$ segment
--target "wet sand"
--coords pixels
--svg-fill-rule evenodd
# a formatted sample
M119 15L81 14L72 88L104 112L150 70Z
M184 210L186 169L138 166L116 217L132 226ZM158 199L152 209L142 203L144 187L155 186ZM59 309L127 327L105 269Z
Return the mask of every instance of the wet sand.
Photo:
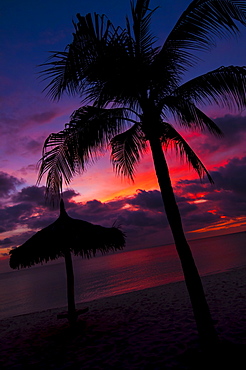
M78 325L72 331L66 319L57 319L57 315L64 309L53 309L4 319L0 321L0 368L5 369L117 369L147 369L151 370L158 369L223 369L225 365L234 370L246 368L244 357L246 350L246 268L208 276L202 278L205 291L217 332L223 343L216 359L200 351L198 336L190 302L184 282L179 282L103 299L92 301L82 305L78 303L77 308L89 307L89 311L79 317Z

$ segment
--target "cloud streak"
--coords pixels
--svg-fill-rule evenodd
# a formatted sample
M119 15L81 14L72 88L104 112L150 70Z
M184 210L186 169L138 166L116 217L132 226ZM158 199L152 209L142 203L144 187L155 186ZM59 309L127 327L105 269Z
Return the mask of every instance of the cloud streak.
M0 247L3 254L8 253L9 249L22 243L39 229L54 221L58 215L58 210L52 210L44 199L44 187L35 187L37 176L36 165L41 156L41 150L44 140L50 133L62 130L71 113L81 105L80 98L64 96L60 102L50 102L42 91L47 82L37 78L39 70L36 66L46 61L49 55L48 50L63 50L66 45L71 42L73 29L72 20L78 11L82 14L94 11L107 14L114 24L125 21L121 14L129 13L129 3L106 1L81 2L77 0L67 3L62 1L59 7L52 1L43 1L41 6L35 3L30 9L29 2L20 2L13 0L12 6L7 2L3 9L2 26L3 38L0 79L0 206ZM184 137L199 156L214 178L215 184L201 183L197 178L197 174L177 159L174 151L166 154L178 204L182 215L185 230L189 238L196 230L203 230L203 234L195 233L204 237L207 230L224 228L228 225L245 225L245 197L246 119L244 115L229 115L227 109L212 106L204 108L224 132L224 137L220 139L202 132L184 132ZM114 175L107 155L81 176L73 178L72 186L76 190L68 190L63 194L70 216L111 227L116 221L126 233L129 248L136 248L167 243L172 241L160 194L158 190L151 155L146 154L137 169L135 183L120 182ZM194 71L188 73L187 78L204 73L222 65L242 65L246 55L241 46L245 39L245 31L241 43L237 44L234 40L221 40L212 54L203 54L204 66L200 62ZM178 2L175 8L167 2L153 22L153 31L162 43L184 9L182 2Z
M246 177L246 157L240 158L234 158L225 165L212 172L215 184L211 185L207 182L202 183L198 180L181 180L176 184L175 191L185 230L191 237L197 230L204 231L218 230L223 227L235 226L241 224L244 228L246 224L246 196L244 188ZM159 190L139 190L131 196L117 198L107 202L102 202L96 199L84 202L75 202L79 195L75 190L66 190L63 195L65 201L68 214L72 217L109 227L115 224L120 226L127 236L127 248L139 248L170 243L172 239L163 206ZM18 245L35 232L53 222L59 215L58 209L54 210L44 199L44 187L30 186L17 190L22 181L1 172L1 178L5 181L1 191L0 226L0 243L2 253L7 253L10 248ZM11 199L8 206L3 202L7 195ZM9 236L14 232L13 236Z

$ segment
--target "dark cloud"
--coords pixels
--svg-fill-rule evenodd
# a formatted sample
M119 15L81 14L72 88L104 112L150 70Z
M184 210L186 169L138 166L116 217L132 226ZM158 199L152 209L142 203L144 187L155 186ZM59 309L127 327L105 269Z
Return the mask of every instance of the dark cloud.
M144 210L138 210L134 211L128 210L124 210L119 216L119 220L123 226L123 224L127 226L130 225L140 227L154 227L158 228L159 227L167 224L166 218L163 217L163 215L155 212L147 212Z
M46 111L48 112L43 112L35 114L31 116L30 115L30 120L34 122L32 123L36 123L41 124L49 122L56 117L57 113L56 111Z
M32 236L35 234L35 231L27 231L29 232L24 232L20 234L13 235L10 240L11 240L11 245L3 245L0 248L8 248L8 251L12 249L12 248L16 248L18 246L22 244ZM1 254L3 255L2 252Z
M224 166L219 167L216 171L211 171L211 175L214 181L214 184L211 184L206 181L203 183L199 180L181 180L178 182L176 187L178 191L189 193L193 193L206 192L210 194L213 192L216 198L218 195L218 191L230 192L238 196L243 200L246 196L245 186L246 182L246 157L241 158L233 158Z
M32 205L30 204L24 203L23 203L11 206L4 206L6 207L0 209L0 223L3 230L4 231L2 232L9 231L16 229L18 225L19 226L26 225L28 219L32 213Z
M216 189L220 189L229 190L244 196L246 196L246 157L240 159L238 158L234 158L230 160L228 164L222 167L217 171L213 171L212 174L215 183Z
M62 196L65 202L66 201L70 201L71 199L80 195L79 193L72 189L67 189L69 190L64 191L62 195ZM73 204L72 202L71 205Z
M187 202L187 198L178 196L176 196L176 200L179 206L179 209L182 216L186 216L190 213L196 211L197 211L197 206L194 204L189 204L191 203Z
M79 194L71 189L63 193L68 214L72 217L109 227L115 224L120 226L127 236L127 246L131 249L164 244L173 242L163 205L161 196L158 190L147 191L140 189L131 197L123 198L104 203L96 199L83 203L77 203L76 198ZM246 157L229 160L228 164L211 173L216 184L212 184L198 180L182 180L178 182L175 188L176 199L179 207L185 231L187 232L206 227L221 221L221 217L236 217L245 216L246 202L245 184L246 180ZM46 202L44 196L45 188L33 186L22 188L18 193L15 189L15 182L12 178L2 195L8 193L9 189L13 189L11 206L0 207L0 232L15 230L26 228L27 232L14 235L9 238L3 238L0 249L14 247L21 244L35 232L55 221L59 214L58 206L54 209Z
M0 240L0 248L6 248L6 246L7 246L13 243L13 242L10 238L6 238L2 240Z
M40 187L36 186L28 186L30 187L25 187L23 188L17 193L12 197L13 202L17 203L26 202L31 203L36 206L41 206L53 209L54 208L52 204L51 205L47 199L46 200L45 193L46 189L44 186ZM79 195L79 193L78 193L72 189L71 190L67 190L63 192L62 196L65 201L69 201L73 198ZM54 209L58 209L58 205L57 207Z
M213 185L210 184L207 179L201 181L200 179L195 179L193 180L180 180L176 183L175 188L176 193L184 195L189 193L194 194L192 193L196 194L199 193L204 192L205 189L214 189Z
M37 165L35 164L31 164L25 167L23 167L18 170L21 174L21 175L26 176L28 173L36 171L35 172L37 171Z
M9 196L11 192L15 191L17 186L23 185L24 181L25 180L19 179L17 178L1 171L0 172L0 198L8 197Z
M43 142L44 144L44 139L43 137L40 139L39 140L27 137L23 137L21 140L21 143L25 151L27 151L26 155L30 155L30 153L34 154L39 153L41 157Z
M11 201L12 205L8 206L3 206L0 209L0 233L14 230L20 227L36 228L35 225L40 216L38 215L47 213L47 205L45 204L44 191L44 187L40 188L34 186L30 187L26 187L17 192L12 196ZM44 217L44 225L45 221L46 217Z
M246 129L246 118L245 116L241 116L239 115L235 116L227 114L223 117L222 117L215 119L215 123L219 126L222 131L224 135L222 140L224 146L230 146L237 145L241 142L244 141Z
M44 206L45 204L45 196L44 198L45 192L45 187L29 186L31 187L26 187L24 188L19 192L13 196L13 202L18 203L24 202L31 203L37 205L35 206L40 205Z
M140 210L144 211L145 216L139 215L143 218L143 223L146 221L151 226L153 216L154 214L154 221L155 225L167 225L167 222L164 210L164 207L160 191L156 190L150 191L138 190L137 194L133 198L128 201L128 203L138 207ZM176 200L179 206L180 212L183 217L188 215L188 214L197 210L197 206L194 204L190 204L185 197L180 196L176 195ZM146 215L148 215L148 220L144 220L144 216L146 219ZM137 214L136 210L134 213ZM158 222L157 219L157 215L158 217ZM152 217L149 216L152 215Z
M25 127L35 126L48 123L61 114L58 109L54 109L54 108L50 106L50 109L45 111L40 111L42 108L40 108L40 98L36 96L30 96L28 92L25 95L17 93L14 95L10 95L0 102L1 111L0 116L0 126L2 134L9 134L13 133L13 128L19 131ZM39 111L38 113L33 114L33 110ZM48 109L44 106L43 109Z
M162 224L163 226L166 222L160 209L162 207L162 212L163 208L161 201L160 193L157 191L150 191L150 192L139 190L133 198L121 199L104 203L97 200L89 201L83 204L77 203L71 203L67 204L67 210L72 217L81 218L87 221L101 224L105 226L111 226L115 223L127 226L138 227L142 226L151 227L153 226L157 228ZM155 202L157 198L159 202ZM153 204L151 204L151 200L153 200ZM134 205L134 209L130 207Z
M221 151L227 151L232 148L237 147L245 142L246 134L246 117L238 115L234 116L228 114L223 117L220 117L214 120L219 127L223 133L223 136L219 138L213 135L207 135L203 138L199 136L199 140L195 140L193 144L193 148L197 153L201 153L203 158L208 154L215 153Z
M40 158L42 154L42 149L44 142L46 138L45 136L41 136L35 137L28 135L23 136L21 133L15 132L15 134L9 135L9 137L4 141L3 142L2 148L5 149L5 153L10 155L15 154L18 152L23 157L27 157L29 158L34 155L39 157Z
M22 188L20 191L12 195L11 201L12 205L10 206L3 206L0 209L0 233L15 230L21 227L24 227L36 231L46 226L55 221L59 214L58 208L54 208L45 198L45 187L30 186ZM79 194L72 190L68 190L63 193L63 198L69 203L72 209L76 204L69 201Z
M214 180L214 184L209 184L208 182L202 183L198 180L182 180L177 183L176 189L178 193L183 195L190 203L196 199L206 201L199 206L199 210L203 209L206 219L204 219L204 224L216 221L215 218L219 216L236 217L245 216L246 204L246 157L243 158L234 158L228 162L228 164L217 169L217 171L212 171L211 174ZM213 215L214 219L209 220ZM212 213L214 209L214 216Z
M112 226L117 220L119 213L121 209L122 201L115 201L104 203L98 200L94 199L85 203L80 203L68 202L66 208L70 215L75 218L80 218L86 221L103 225L104 226Z
M191 212L188 214L184 216L181 211L184 228L186 232L198 229L201 229L205 227L213 224L219 221L221 221L220 214L215 214L208 211L211 209L211 203L210 205L206 203L202 203L197 206L195 211Z
M153 210L153 209L161 211L163 210L163 204L160 192L156 190L151 191L147 191L139 189L138 188L137 194L135 197L129 200L129 204L136 205L144 209L146 209Z
M105 212L107 213L109 209L109 206L105 203L103 203L97 200L87 201L84 207L83 212L92 215L96 214L96 216L97 218L102 216L106 213Z

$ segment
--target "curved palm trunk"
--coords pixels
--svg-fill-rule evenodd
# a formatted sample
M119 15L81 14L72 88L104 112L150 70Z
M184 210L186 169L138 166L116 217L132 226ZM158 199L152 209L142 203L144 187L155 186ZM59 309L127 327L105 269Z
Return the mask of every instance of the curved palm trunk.
M67 290L68 310L68 319L71 326L75 323L77 318L75 305L74 290L74 276L73 269L72 258L70 250L67 250L64 254L65 260L67 279Z
M212 320L207 302L205 296L201 280L196 266L188 243L185 236L179 211L174 194L171 182L167 165L160 141L158 138L152 138L149 138L154 164L159 185L167 217L169 222L183 270L185 280L190 297L201 343L204 347L210 347L218 343L218 338Z

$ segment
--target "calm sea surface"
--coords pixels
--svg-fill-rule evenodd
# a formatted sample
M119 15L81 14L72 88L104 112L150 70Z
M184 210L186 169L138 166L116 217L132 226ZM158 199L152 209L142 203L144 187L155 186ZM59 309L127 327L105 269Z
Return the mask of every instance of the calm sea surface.
M76 303L85 302L92 300L165 284L172 282L183 280L182 272L174 245L166 245L157 247L117 253L98 257L87 260L75 258L74 263ZM0 318L8 317L52 308L66 306L66 280L65 265L62 259L59 263L50 263L32 268L0 273ZM246 233L237 233L203 239L195 240L189 242L198 268L201 275L206 275L224 271L234 268L246 266Z

